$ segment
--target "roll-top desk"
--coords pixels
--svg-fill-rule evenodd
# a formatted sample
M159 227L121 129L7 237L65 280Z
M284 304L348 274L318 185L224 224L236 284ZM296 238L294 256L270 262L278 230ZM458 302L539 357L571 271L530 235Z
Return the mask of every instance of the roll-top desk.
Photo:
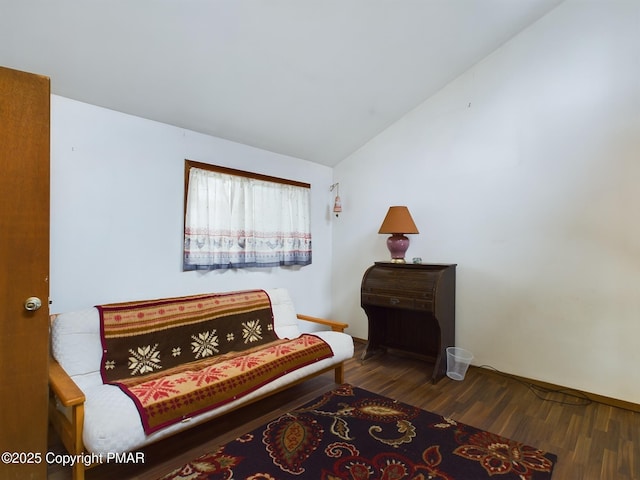
M456 264L401 264L386 262L377 262L366 270L361 284L361 305L368 318L368 342L362 356L362 360L387 350L396 350L435 362L431 380L435 383L446 374L446 347L455 345L455 300Z

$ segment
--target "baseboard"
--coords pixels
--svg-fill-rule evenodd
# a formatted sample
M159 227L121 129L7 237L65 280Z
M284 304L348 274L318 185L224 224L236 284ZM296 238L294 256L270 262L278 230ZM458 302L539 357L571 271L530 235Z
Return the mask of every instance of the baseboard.
M561 389L566 390L571 390L577 392L592 401L606 405L635 412L640 413L640 404L626 401L589 392L570 387L549 383L542 381L516 375L508 373L508 375L520 381L551 390L557 390ZM472 367L473 368L483 368L481 367ZM486 370L490 372L492 370Z
M573 388L549 383L542 381L503 372L517 380L547 389L554 390L562 389L575 391L592 401L606 405L635 412L640 413L640 404L626 401L593 393L580 390ZM354 342L359 343L366 344L367 340L355 337L352 337ZM472 364L471 368L482 368L480 367L474 367ZM490 372L492 370L485 369Z

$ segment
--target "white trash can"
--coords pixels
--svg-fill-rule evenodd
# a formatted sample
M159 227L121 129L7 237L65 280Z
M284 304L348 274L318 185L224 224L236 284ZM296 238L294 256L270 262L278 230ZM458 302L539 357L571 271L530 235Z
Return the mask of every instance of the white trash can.
M446 375L451 379L460 381L464 379L467 370L473 358L473 354L465 349L457 347L446 347L447 359L447 370Z

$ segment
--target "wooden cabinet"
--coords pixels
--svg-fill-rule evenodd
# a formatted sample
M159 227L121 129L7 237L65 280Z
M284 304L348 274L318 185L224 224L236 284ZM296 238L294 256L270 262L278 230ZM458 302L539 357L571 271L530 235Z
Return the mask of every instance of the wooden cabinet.
M399 264L387 262L377 262L367 269L362 280L361 293L361 305L368 318L368 342L362 356L363 360L388 350L411 355L435 363L431 379L434 383L446 374L446 347L455 345L455 298L456 264Z

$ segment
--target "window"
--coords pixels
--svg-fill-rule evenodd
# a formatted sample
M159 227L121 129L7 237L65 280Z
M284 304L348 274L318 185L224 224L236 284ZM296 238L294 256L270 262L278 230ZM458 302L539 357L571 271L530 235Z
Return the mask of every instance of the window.
M205 164L185 160L185 209L183 270L206 270L231 268L306 265L311 263L310 198L310 185L303 183Z

